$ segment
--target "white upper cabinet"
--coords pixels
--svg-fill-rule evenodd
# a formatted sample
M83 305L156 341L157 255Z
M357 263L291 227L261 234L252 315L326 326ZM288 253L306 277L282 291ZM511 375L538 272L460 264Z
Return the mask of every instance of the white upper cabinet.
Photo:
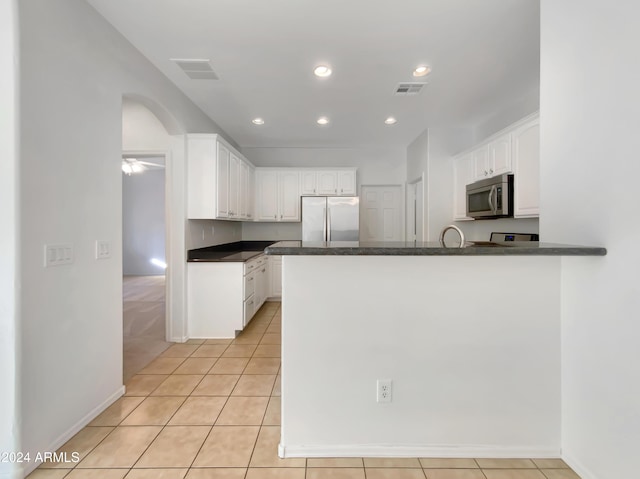
M477 181L491 176L489 172L490 171L489 164L489 151L487 145L483 145L483 146L476 149L471 152L471 156L473 165L473 174L472 181Z
M338 195L338 175L337 171L328 170L326 171L317 171L317 190L319 195Z
M454 213L453 211L454 220L471 220L472 218L468 217L466 213L466 185L472 182L475 172L474 156L469 153L468 154L455 158L453 162L454 194Z
M514 169L514 217L518 218L533 217L539 217L540 141L540 135L539 118L536 116L513 131L512 136L512 149Z
M514 218L530 218L539 216L539 165L540 161L539 130L539 118L537 113L517 122L485 141L480 145L459 155L453 161L454 175L454 220L467 220L472 219L466 216L466 185L476 181L508 173L514 173Z
M241 160L231 152L229 162L228 187L228 217L233 219L240 218L240 213L239 211L240 197L245 191L240 191L241 187L240 173L241 165Z
M216 213L214 218L229 218L229 176L230 154L229 149L219 141L217 141L216 186Z
M278 201L278 170L268 170L257 168L256 173L257 192L256 201L256 213L258 221L277 221L279 212Z
M313 170L303 170L300 174L300 193L304 196L317 195L317 171Z
M282 169L256 168L257 198L256 204L258 221L300 221L300 177L299 170L293 169Z
M342 169L338 171L338 190L337 194L343 196L354 196L357 194L356 177L356 169Z
M300 194L303 196L310 196L314 195L325 196L353 196L357 194L356 181L356 168L339 168L337 169L307 170L305 169L300 170Z
M299 182L300 182L298 170L288 171L280 171L278 176L279 198L279 216L278 221L300 221L301 217L300 210L301 206Z
M187 176L188 190L187 207L189 219L248 219L248 207L251 203L249 184L249 169L253 167L236 151L218 135L201 134L187 135Z
M507 133L475 149L471 152L473 164L473 176L472 180L476 181L512 172L511 134Z
M489 143L488 147L489 153L489 168L490 176L495 176L513 172L512 165L511 133L508 133L497 138Z

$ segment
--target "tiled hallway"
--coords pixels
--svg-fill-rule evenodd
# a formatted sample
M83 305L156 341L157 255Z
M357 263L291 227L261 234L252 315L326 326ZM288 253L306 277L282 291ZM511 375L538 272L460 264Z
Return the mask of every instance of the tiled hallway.
M280 431L280 303L266 303L241 335L234 340L192 340L185 344L173 345L128 382L126 394L63 446L62 451L80 453L79 463L44 464L30 475L32 479L377 479L580 479L561 460L424 459L414 458L390 459L366 458L317 459L279 459L277 453Z

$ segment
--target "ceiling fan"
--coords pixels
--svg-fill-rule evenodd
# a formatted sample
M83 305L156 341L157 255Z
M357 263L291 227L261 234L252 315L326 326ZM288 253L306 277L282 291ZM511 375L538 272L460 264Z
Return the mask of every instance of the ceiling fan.
M130 176L135 173L141 173L146 170L151 168L164 169L166 165L145 161L139 160L136 158L123 158L122 163L122 172Z

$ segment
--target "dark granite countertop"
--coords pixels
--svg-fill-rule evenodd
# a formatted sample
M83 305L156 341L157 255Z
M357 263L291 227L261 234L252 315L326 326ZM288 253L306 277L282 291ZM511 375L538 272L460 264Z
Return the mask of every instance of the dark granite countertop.
M202 248L189 250L187 254L187 262L245 262L264 253L265 248L275 243L274 241L240 241L238 242L230 243Z
M454 245L446 247L437 242L319 242L281 241L267 247L265 251L266 255L361 255L384 256L424 256L428 255L441 256L455 256L459 255L480 256L507 256L511 255L546 256L601 256L606 255L606 249L602 247L594 247L534 242L509 242L493 243L484 241L472 242L466 242L464 248Z

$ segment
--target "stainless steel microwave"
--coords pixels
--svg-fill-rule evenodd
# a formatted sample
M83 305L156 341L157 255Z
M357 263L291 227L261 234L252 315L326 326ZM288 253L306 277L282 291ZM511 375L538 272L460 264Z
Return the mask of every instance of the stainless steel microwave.
M514 183L512 174L505 174L491 178L482 180L466 186L466 212L468 217L479 219L483 219L509 217L513 217L513 203Z

